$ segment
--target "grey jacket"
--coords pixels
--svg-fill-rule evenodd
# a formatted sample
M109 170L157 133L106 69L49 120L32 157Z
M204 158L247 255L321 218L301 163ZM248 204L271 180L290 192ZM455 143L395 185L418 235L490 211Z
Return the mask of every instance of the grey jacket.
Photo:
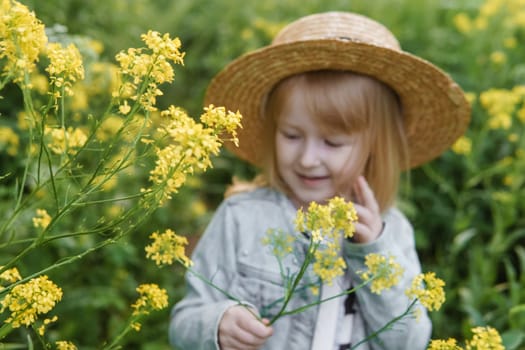
M192 255L193 269L205 276L232 295L258 308L261 313L273 314L277 309L261 309L283 296L282 280L277 260L261 242L268 228L279 228L291 233L295 231L293 226L296 210L288 199L283 194L267 188L228 197L219 207ZM404 293L414 276L421 272L420 264L416 253L412 226L396 208L387 210L383 218L385 226L381 235L376 241L366 244L344 242L343 253L352 280L360 281L356 271L365 270L364 258L369 252L391 254L405 270L403 277L397 286L378 295L373 293L366 287L357 291L358 315L362 320L353 324L364 324L365 333L369 334L383 326L393 318L404 312L408 304L408 299ZM186 273L187 294L172 310L169 331L170 344L181 350L218 349L218 325L225 310L236 303L194 276ZM312 307L300 313L282 317L273 326L274 332L263 348L270 350L299 350L310 349L316 321L318 307ZM406 317L380 336L359 349L417 350L426 348L431 332L431 323L425 311L418 318ZM299 293L288 306L292 309L316 300L312 293ZM297 271L301 262L300 256L290 257L284 263L284 268ZM305 251L308 241L298 232L296 251Z

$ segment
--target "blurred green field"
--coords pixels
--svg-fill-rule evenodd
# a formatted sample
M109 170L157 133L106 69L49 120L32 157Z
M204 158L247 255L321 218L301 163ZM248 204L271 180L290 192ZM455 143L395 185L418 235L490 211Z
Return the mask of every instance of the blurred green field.
M449 73L464 88L472 102L472 122L465 136L440 158L407 174L398 204L413 222L422 266L425 271L433 271L446 282L447 301L439 312L430 313L434 324L433 338L471 338L471 327L489 325L500 331L507 349L525 349L525 2L518 0L345 0L275 0L255 1L233 0L109 0L22 0L45 23L50 38L79 45L86 65L98 62L113 62L116 53L129 47L141 46L140 35L151 29L179 38L186 53L184 66L176 67L175 83L163 87L164 95L158 99L161 109L173 104L187 109L190 115L197 116L202 112L202 99L209 80L226 64L239 55L269 43L274 34L285 24L303 15L328 10L354 11L374 18L392 30L405 50L431 61ZM69 339L81 349L96 349L116 335L129 316L129 306L137 297L135 287L142 283L156 283L168 291L170 306L183 295L183 270L179 266L159 268L145 258L144 248L152 231L170 228L189 237L193 243L202 231L232 177L251 178L257 171L224 151L214 161L214 168L191 179L169 202L117 243L109 245L51 272L50 277L63 289L64 297L54 310L60 319L46 332L49 339ZM26 275L39 271L61 259L95 247L99 237L56 240L24 257L17 268ZM7 218L13 206L13 189L20 184L9 174L21 174L24 166L23 154L0 136L0 223ZM169 309L150 314L139 332L131 332L122 345L124 349L168 350L167 333ZM0 94L0 127L19 128L17 114L22 108L22 97L16 86L7 86ZM79 220L97 220L112 215L110 206L102 206L96 211L76 211L74 217L63 217L65 227L79 224ZM88 113L78 106L77 115L99 113L105 99L100 91L85 89L91 108ZM142 176L129 176L111 185L115 194L128 186L142 187L147 181L144 169ZM13 231L21 235L31 233L33 212L20 214ZM15 330L5 340L10 343L24 343L32 333L25 330ZM86 70L86 86L105 90L95 70ZM16 248L0 250L0 266L17 254ZM8 237L0 236L0 249L7 245Z

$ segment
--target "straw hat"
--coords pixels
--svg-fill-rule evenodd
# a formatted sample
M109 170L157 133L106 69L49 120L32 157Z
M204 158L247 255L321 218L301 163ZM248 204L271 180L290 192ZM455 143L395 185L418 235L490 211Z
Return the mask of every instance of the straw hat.
M243 127L239 132L239 148L227 142L226 147L241 158L259 166L264 152L261 136L264 120L262 113L263 101L271 89L283 78L302 72L327 69L354 71L374 77L393 88L400 97L407 131L411 168L431 160L438 156L452 144L465 130L470 119L470 107L460 87L444 72L429 62L402 50L393 34L382 25L366 17L352 13L336 12L327 12L304 17L290 24L281 30L270 45L244 55L230 63L213 79L206 92L205 103L223 106L232 111L239 111L243 116Z

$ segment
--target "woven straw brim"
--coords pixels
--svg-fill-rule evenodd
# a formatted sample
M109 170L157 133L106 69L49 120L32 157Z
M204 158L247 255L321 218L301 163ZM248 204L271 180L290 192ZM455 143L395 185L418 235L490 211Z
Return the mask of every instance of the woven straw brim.
M239 111L243 116L242 127L239 131L239 147L227 142L226 147L241 158L257 166L261 165L262 156L266 151L262 144L262 133L264 121L261 105L265 97L275 84L284 78L298 73L325 69L354 71L372 76L393 88L400 97L408 138L409 154L410 158L409 167L415 167L436 158L450 146L466 129L470 119L470 107L461 89L446 73L427 61L405 52L359 42L323 39L293 42L265 47L242 56L225 67L211 82L206 93L205 104L223 106L232 111Z

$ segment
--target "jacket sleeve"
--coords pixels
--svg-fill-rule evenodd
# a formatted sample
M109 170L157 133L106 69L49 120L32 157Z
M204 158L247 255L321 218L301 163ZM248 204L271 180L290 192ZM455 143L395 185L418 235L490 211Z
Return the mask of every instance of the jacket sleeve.
M218 349L218 325L226 309L237 303L229 299L223 293L204 282L189 272L186 272L186 296L174 306L171 312L169 331L170 344L179 349L209 350ZM192 269L208 279L223 290L227 290L236 268L235 259L236 230L231 211L228 207L227 203L223 203L217 210L206 230L200 239L192 255L193 264Z
M344 253L352 280L357 281L361 280L357 272L367 270L364 264L366 254L379 253L387 256L391 255L404 269L404 274L397 285L388 290L383 290L380 295L372 293L368 285L355 292L357 297L365 324L365 330L368 335L380 329L394 318L404 313L410 302L409 298L405 295L405 290L410 287L414 277L422 271L415 247L413 228L406 218L398 211L394 209L388 212L384 218L385 226L381 235L376 241L365 244L346 242L344 248ZM385 331L369 343L370 348L374 350L379 349L399 350L410 349L426 349L431 333L431 323L426 311L420 305L421 312L418 317L408 315L393 325L391 329Z

